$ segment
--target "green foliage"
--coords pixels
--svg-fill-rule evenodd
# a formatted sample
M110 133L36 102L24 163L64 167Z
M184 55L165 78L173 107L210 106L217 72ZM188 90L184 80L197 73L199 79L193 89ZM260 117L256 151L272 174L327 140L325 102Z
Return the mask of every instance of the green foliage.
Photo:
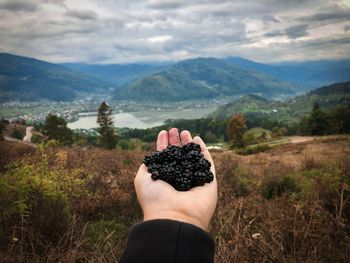
M268 130L258 127L250 129L248 131L244 133L244 141L246 145L264 142L265 141L270 138L271 138L271 132Z
M73 132L67 127L67 123L63 118L51 113L46 117L43 129L43 133L49 137L49 139L53 139L56 140L65 145L69 145L72 144L73 140Z
M267 176L262 183L261 188L261 192L263 197L267 199L270 199L288 192L290 193L294 193L299 191L299 189L296 180L292 176L288 175L283 175L285 176Z
M14 126L13 130L11 134L11 137L15 138L19 140L22 140L24 136L23 132L15 126Z
M132 151L136 149L136 145L131 140L127 139L120 139L117 144L116 147L118 149L124 150L128 150Z
M17 238L24 240L30 235L38 236L38 245L45 240L41 238L47 238L51 242L58 241L59 237L68 230L70 217L74 208L73 203L88 194L87 185L91 177L78 169L73 169L68 172L60 169L50 170L47 163L47 159L43 144L38 145L42 155L40 165L36 166L23 163L15 163L9 166L5 172L0 176L0 208L2 221L1 230L4 235L0 238L3 243L14 235ZM19 225L30 229L30 232L25 234L16 230L12 232Z
M284 127L281 128L275 127L272 130L272 134L270 135L274 138L276 138L287 135L288 131L288 129Z
M252 180L244 176L238 176L237 178L236 176L236 181L234 187L234 193L236 197L238 197L245 196L249 194L252 183Z
M0 121L0 141L4 139L3 134L3 132L5 128L5 123L4 125L3 121Z
M217 136L213 133L211 131L207 131L205 134L203 139L204 139L206 143L214 143L218 141Z
M236 152L237 153L241 155L246 155L255 154L260 152L264 152L270 149L272 147L268 145L270 144L264 143L260 143L262 144L253 145L242 148L237 149Z
M327 116L328 121L329 125L329 133L336 134L350 133L350 104L346 106L339 106L331 110Z
M309 116L304 117L300 120L299 127L299 133L305 135L318 135L333 134L350 133L350 104L346 106L340 106L333 108L330 112L326 113L327 112L322 111L318 103L316 103L313 108Z
M324 135L326 134L329 127L328 125L326 113L322 111L318 103L315 103L313 107L312 111L308 119L308 133L311 135Z
M98 110L98 113L97 122L100 126L98 131L100 135L100 145L108 149L113 149L115 146L117 142L117 138L114 129L113 116L111 107L104 102L102 102Z

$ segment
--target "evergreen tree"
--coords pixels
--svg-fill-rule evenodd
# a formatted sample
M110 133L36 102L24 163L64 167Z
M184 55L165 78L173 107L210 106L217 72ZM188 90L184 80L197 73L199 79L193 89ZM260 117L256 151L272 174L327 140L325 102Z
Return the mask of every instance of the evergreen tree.
M98 110L98 113L97 122L100 126L98 132L99 130L100 137L99 139L100 145L108 149L110 149L114 148L117 142L116 134L115 133L113 123L113 119L112 110L108 104L104 102L102 102Z
M63 118L51 113L46 117L43 129L43 133L49 137L49 139L54 139L66 145L72 144L73 140L73 132L67 127L67 123L64 118Z
M326 113L322 110L317 102L316 102L313 107L312 111L308 119L308 125L307 123L308 129L308 133L311 135L325 135L327 132L329 128L327 117Z
M247 129L244 116L243 114L237 114L231 116L228 121L228 125L227 129L230 140L231 139L233 148L234 147L244 147L244 140L243 136Z
M346 106L339 106L331 110L329 114L328 115L328 120L330 127L330 133L334 133L338 134L345 133L350 133L350 105Z
M3 130L4 132L5 126L2 120L0 122L0 141L4 139Z

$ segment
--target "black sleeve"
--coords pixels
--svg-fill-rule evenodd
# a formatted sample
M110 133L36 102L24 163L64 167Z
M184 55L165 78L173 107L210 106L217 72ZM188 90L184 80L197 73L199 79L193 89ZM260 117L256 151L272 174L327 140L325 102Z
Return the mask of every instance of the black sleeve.
M120 263L137 263L139 262L146 263L150 262L155 263L161 262L162 263L185 263L189 262L194 263L198 262L205 263L214 262L214 256L215 250L214 241L207 232L191 224L177 221L163 219L147 221L136 225L130 231L126 247L120 260Z

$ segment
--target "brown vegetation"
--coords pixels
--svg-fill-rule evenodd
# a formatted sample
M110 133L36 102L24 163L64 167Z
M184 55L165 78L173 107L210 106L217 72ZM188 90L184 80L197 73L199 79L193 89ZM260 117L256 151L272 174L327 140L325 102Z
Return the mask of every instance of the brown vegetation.
M320 139L299 144L286 145L253 155L241 156L228 152L214 152L213 156L216 165L219 188L219 199L217 209L210 230L216 242L216 262L347 262L350 251L350 206L349 202L350 140L346 137L334 138L328 139ZM67 203L60 202L61 198L47 200L37 192L30 193L39 206L32 205L25 214L16 212L6 217L3 208L1 214L0 257L7 262L115 262L121 253L126 241L128 228L140 220L142 215L137 203L133 185L133 177L146 152L136 151L112 151L94 148L57 147L47 146L44 150L24 149L22 145L10 142L0 142L2 178L12 178L10 172L17 171L16 176L27 174L29 168L34 171L31 176L42 176L52 184L57 184L59 189L65 189L64 193L58 191L58 197L65 196ZM6 208L5 202L16 196L12 189L7 196L0 195L0 206ZM21 161L16 167L3 168L11 160ZM75 181L79 185L79 190L71 191ZM37 184L34 189L42 189L42 184ZM65 207L69 209L69 216L65 216ZM52 200L56 203L52 211ZM54 180L56 175L60 182Z

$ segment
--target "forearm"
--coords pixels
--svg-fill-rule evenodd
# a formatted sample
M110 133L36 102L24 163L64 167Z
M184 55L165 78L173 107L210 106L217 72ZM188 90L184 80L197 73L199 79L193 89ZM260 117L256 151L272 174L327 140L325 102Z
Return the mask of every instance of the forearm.
M151 220L135 225L131 230L128 238L128 242L124 252L120 260L121 263L127 263L131 262L135 263L140 262L179 262L183 263L192 262L198 262L205 263L214 262L214 255L215 249L213 240L207 232L199 228L194 225L178 221L163 219L158 220Z

